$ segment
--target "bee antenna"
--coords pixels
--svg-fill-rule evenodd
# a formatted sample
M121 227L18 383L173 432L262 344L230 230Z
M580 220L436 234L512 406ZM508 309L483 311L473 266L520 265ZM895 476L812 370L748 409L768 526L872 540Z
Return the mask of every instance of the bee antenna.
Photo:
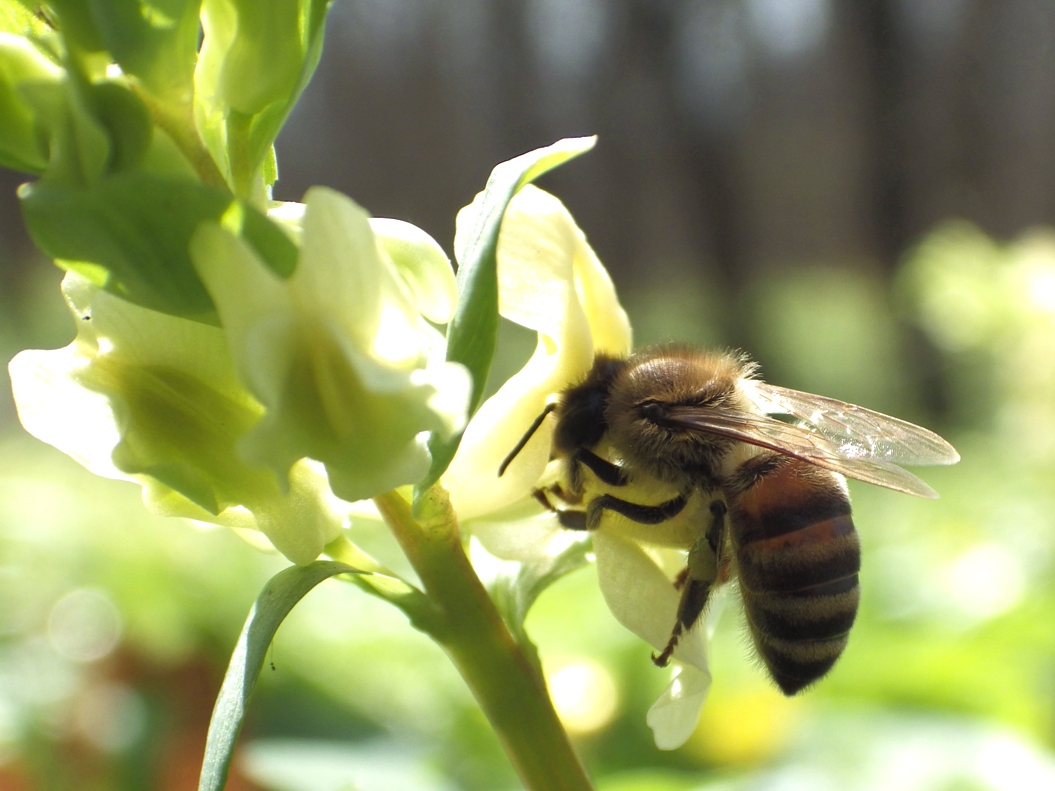
M547 417L557 407L556 403L549 403L538 417L533 422L521 439L503 461L498 470L498 477L502 476L509 465L526 445Z

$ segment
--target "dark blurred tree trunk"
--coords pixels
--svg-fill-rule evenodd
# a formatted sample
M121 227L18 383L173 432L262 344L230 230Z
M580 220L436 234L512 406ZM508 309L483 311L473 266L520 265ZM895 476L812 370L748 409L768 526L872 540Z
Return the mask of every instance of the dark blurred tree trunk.
M909 241L909 236L905 195L907 187L904 173L906 140L905 135L904 77L906 46L892 0L862 0L856 3L839 5L840 12L853 16L849 23L854 26L862 43L866 82L861 87L868 98L870 122L866 131L870 150L868 176L872 183L872 226L877 252L884 266L892 269Z

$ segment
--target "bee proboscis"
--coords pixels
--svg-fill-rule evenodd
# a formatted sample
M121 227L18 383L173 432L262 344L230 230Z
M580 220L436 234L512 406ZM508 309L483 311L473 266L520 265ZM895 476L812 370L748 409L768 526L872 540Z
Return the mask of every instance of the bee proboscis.
M737 575L751 637L773 680L790 696L823 677L842 653L858 609L860 549L844 476L917 496L934 498L938 495L924 482L898 465L954 464L960 457L949 443L927 429L868 409L826 397L770 385L755 377L756 367L738 354L702 351L682 346L650 347L623 359L599 354L585 379L561 391L530 427L500 467L500 476L546 420L555 419L550 458L561 460L560 480L534 493L568 528L593 530L612 514L640 527L641 541L687 517L687 567L675 583L681 588L676 621L666 647L652 658L660 666L668 664L682 633L698 623L714 587Z

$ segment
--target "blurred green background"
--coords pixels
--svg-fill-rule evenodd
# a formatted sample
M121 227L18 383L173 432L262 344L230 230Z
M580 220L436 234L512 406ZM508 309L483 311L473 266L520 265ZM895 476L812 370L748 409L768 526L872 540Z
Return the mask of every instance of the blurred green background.
M845 399L929 426L950 439L964 458L957 467L921 471L943 497L934 503L851 483L864 554L862 609L847 651L827 679L792 701L779 696L751 655L737 604L728 601L712 646L714 686L696 734L677 752L656 751L643 716L668 679L649 662L649 648L616 624L600 599L592 567L573 573L544 594L529 618L558 705L601 791L1028 791L1055 788L1055 233L1055 75L1055 17L1045 0L870 0L852 4L825 0L457 0L337 0L319 73L280 141L278 198L295 199L314 182L338 187L380 215L398 216L424 226L450 251L454 213L480 188L493 163L562 136L599 132L599 149L543 182L567 201L614 276L641 343L675 340L748 349L772 382ZM282 560L258 553L231 533L149 516L134 486L98 479L21 431L6 393L0 411L0 791L194 789L213 698L248 606ZM264 673L229 788L273 791L504 790L519 787L501 749L444 655L390 607L331 581L313 592L281 627ZM74 335L57 289L60 274L25 241L13 192L21 177L6 172L0 193L0 346L6 359L21 349L61 347ZM510 329L494 378L514 371L534 342Z

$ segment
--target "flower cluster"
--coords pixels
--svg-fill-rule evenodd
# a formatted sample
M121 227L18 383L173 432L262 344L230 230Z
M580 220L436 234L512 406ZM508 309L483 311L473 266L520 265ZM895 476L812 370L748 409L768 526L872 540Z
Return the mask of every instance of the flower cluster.
M144 308L110 294L72 271L62 286L78 325L78 337L64 350L22 352L9 364L15 398L22 424L37 437L61 449L98 474L141 481L148 505L157 511L257 531L294 562L310 563L340 531L344 511L337 498L355 500L418 481L428 469L427 432L454 433L464 422L469 381L463 367L443 361L443 338L425 319L445 321L453 309L454 280L449 261L432 239L408 223L370 221L363 209L333 190L314 188L303 205L280 204L272 213L301 241L295 274L282 280L261 263L251 246L222 224L203 224L192 239L192 257L220 313L222 328ZM395 263L413 259L414 269Z

